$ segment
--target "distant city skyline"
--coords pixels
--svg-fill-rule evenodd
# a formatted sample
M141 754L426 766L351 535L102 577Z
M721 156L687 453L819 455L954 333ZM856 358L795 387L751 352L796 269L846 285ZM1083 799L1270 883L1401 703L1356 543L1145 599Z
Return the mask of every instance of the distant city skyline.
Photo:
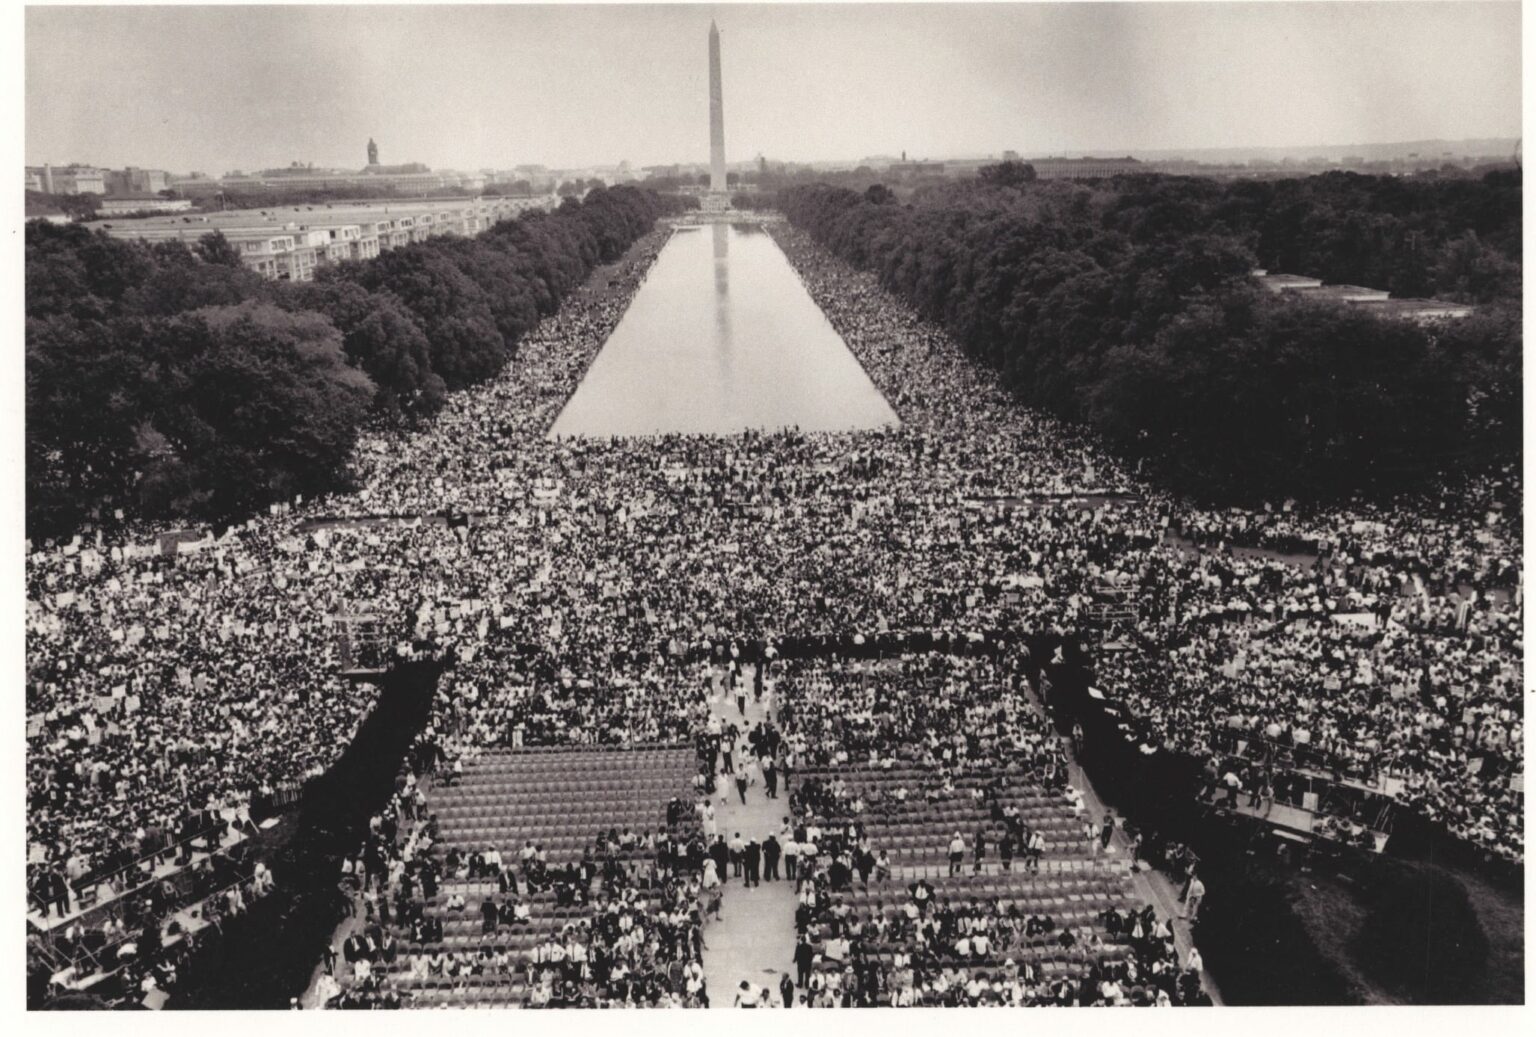
M475 170L537 163L558 169L708 163L707 72L700 43L713 16L731 53L724 78L732 109L732 165L758 154L793 162L849 162L880 154L947 159L1015 150L1024 155L1327 147L1520 136L1520 10L1516 3L914 5L893 7L766 5L491 7L29 8L26 13L26 163L83 162L223 174L311 162L320 167L362 168L370 136L392 163L422 162L435 169Z

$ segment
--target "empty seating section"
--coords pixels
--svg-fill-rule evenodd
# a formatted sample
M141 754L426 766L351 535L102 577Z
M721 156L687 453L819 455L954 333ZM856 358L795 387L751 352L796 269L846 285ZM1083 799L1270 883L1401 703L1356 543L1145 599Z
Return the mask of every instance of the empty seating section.
M467 764L460 779L429 792L427 810L435 819L439 838L431 854L441 862L452 849L463 855L497 849L506 871L519 871L521 852L530 845L539 848L551 871L588 857L602 868L621 867L629 873L616 897L589 888L579 897L518 878L516 899L528 908L528 920L488 925L481 911L484 902L505 899L500 877L444 873L433 895L419 898L428 933L440 927L440 939L415 942L423 927L398 920L391 928L400 951L382 966L388 981L415 1007L495 1008L526 1004L538 988L536 953L542 943L587 940L596 913L619 901L643 916L663 910L654 851L642 838L661 829L684 841L697 833L692 809L676 812L676 823L668 825L668 805L675 797L689 803L697 756L691 747L648 746L630 750L561 748L492 750ZM629 833L639 840L633 847L597 849L610 834L616 837Z
M495 847L509 860L530 841L543 847L551 864L578 860L599 834L630 832L640 835L666 826L667 805L673 797L690 797L696 758L693 749L670 747L626 751L494 751L469 764L460 783L433 791L428 809L437 816L442 843L472 851Z

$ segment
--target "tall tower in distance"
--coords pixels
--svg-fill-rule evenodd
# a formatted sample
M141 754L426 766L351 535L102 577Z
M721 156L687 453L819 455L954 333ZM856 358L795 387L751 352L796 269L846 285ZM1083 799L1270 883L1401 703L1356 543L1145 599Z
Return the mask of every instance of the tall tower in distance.
M368 166L376 166L379 164L378 151L378 147L372 138L370 138L367 146Z
M709 34L710 119L710 192L724 194L727 190L723 120L723 107L719 34L716 25L712 19Z

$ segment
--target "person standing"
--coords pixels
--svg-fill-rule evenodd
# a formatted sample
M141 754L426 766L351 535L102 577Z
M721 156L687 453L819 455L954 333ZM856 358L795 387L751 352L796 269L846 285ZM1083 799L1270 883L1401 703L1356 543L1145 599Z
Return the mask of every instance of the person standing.
M782 974L779 987L783 1008L791 1008L794 1002L795 984L787 972Z
M764 879L771 881L779 880L779 864L782 848L775 837L770 833L764 840L762 844L764 871Z
M984 826L978 825L974 839L973 854L973 871L979 874L982 870L986 853L986 831Z
M1038 872L1040 863L1045 847L1043 836L1039 829L1032 829L1028 838L1027 848L1028 852L1027 867L1030 872Z
M949 862L949 876L957 876L962 868L965 845L961 832L956 831L948 846Z
M1272 777L1266 774L1254 794L1251 806L1257 808L1260 816L1268 817L1274 804L1275 792Z
M735 784L742 804L746 805L746 792L749 780L747 769L744 761L738 763L735 773Z
M802 988L808 987L815 953L812 945L806 935L802 933L798 939L794 955L794 961L797 971L797 983Z
M778 799L777 792L778 773L772 755L765 754L762 758L761 768L764 778L767 799Z
M746 844L738 831L729 842L730 860L733 877L741 877L743 873L744 855Z
M1113 814L1106 812L1100 833L1101 848L1105 851L1108 851L1114 834L1116 823Z
M811 833L807 831L805 839L797 841L799 863L797 867L799 874L799 882L797 889L807 883L813 882L816 874L817 858L819 852L819 847Z
M713 843L711 843L708 853L715 863L717 876L723 881L727 875L727 868L730 857L729 847L722 836L717 836Z
M792 835L785 838L782 848L785 876L788 881L795 881L797 877L797 863L799 848Z
M746 844L743 855L745 868L744 885L751 887L760 885L761 846L755 838Z
M1191 922L1196 920L1205 889L1203 882L1196 876L1192 875L1189 884L1185 906L1184 916Z

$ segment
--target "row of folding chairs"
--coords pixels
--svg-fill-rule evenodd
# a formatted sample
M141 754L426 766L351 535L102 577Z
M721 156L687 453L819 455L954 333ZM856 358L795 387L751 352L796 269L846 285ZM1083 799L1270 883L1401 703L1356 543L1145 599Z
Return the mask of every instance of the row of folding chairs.
M590 816L608 813L626 812L642 816L665 815L667 796L663 793L620 794L568 799L547 796L505 797L470 803L463 803L432 810L440 824L446 819L549 814L558 811L562 817Z
M1129 956L1129 949L1123 945L1107 943L1097 949L1067 948L1044 949L1014 948L1004 952L995 952L983 959L940 959L938 967L952 969L967 977L982 975L996 978L1010 958L1020 968L1027 963L1034 967L1038 975L1052 979L1061 978L1065 975L1082 976L1091 965L1123 961ZM912 953L913 947L898 947L869 955L883 965L892 966L897 953ZM817 971L841 971L848 962L822 958L814 967Z
M875 844L889 854L894 865L908 866L948 860L947 837L941 833L935 836L886 839ZM1073 856L1087 856L1091 851L1091 842L1083 839L1059 839L1045 838L1045 853L1064 857ZM1024 870L1024 854L1016 853L1014 860L1015 870ZM972 869L972 858L968 851L962 866L966 869ZM998 859L995 847L989 854L989 859ZM940 867L940 872L947 874L947 864Z
M485 750L481 758L534 760L540 757L567 755L578 757L611 755L622 758L691 753L693 748L685 743L671 742L643 743L625 748L600 745L553 745L549 746L527 745L520 747L496 747Z
M482 899L486 896L501 896L497 879L478 877L471 879L448 878L440 880L438 894L425 903L445 903L449 895L456 893L464 896L467 900L472 897ZM555 904L558 898L552 889L543 889L530 894L524 891L519 883L519 899L536 909L540 904ZM650 894L641 892L641 902L648 902L653 898Z
M552 819L562 819L619 828L643 826L647 831L666 816L665 807L653 800L605 802L600 805L571 804L569 809L558 803L537 803L486 805L437 814L439 828L452 825L484 823L494 821L508 822L524 819L535 823Z
M951 816L914 815L898 819L870 818L862 824L864 831L872 838L878 833L888 833L892 835L923 834L937 830L952 835L957 829L968 836L980 827L990 834L1006 832L1008 828L1005 823L992 820L989 815L984 814L970 819L957 819ZM1083 820L1074 817L1043 813L1023 820L1031 829L1046 832L1071 830L1078 834L1085 832ZM836 827L823 824L823 828Z
M864 764L856 765L811 765L803 767L797 772L806 778L814 777L826 781L840 779L849 784L857 782L904 782L921 781L941 773L940 767L916 763L896 763L889 767ZM958 787L985 786L1000 777L1007 781L1016 781L1024 775L1022 771L1010 771L1005 768L988 768L988 769L951 774L951 781Z
M556 819L534 820L515 818L495 819L462 820L441 826L440 833L444 842L472 849L495 845L501 850L505 864L509 840L518 840L510 845L514 851L522 849L530 841L539 846L543 841L577 837L587 843L595 842L597 836L620 826L618 822L577 820L563 821ZM665 829L675 837L688 838L698 831L697 825L667 826L653 822L645 825L640 818L630 817L627 822L630 827L644 833L652 833L658 829Z
M931 802L919 793L914 793L905 801L886 799L866 803L865 810L862 815L829 814L821 815L831 820L857 820L872 817L898 817L902 815L940 809L957 810L972 810L984 815L991 814L989 802L968 797L952 797ZM1027 817L1034 814L1059 812L1075 816L1076 812L1061 795L1025 792L1017 794L1000 796L997 801L1000 805L1017 807L1021 816Z
M477 796L492 798L513 798L540 795L562 795L570 799L592 793L613 793L665 792L668 796L690 790L692 775L661 774L657 775L634 775L574 776L508 779L497 781L477 780L472 784L461 783L452 787L436 787L428 802L444 805L473 800Z
M632 773L636 774L689 772L695 767L696 753L691 749L684 753L627 755L622 754L550 756L528 759L515 756L487 757L483 756L467 762L464 767L464 774L482 774L512 777L546 777L572 774Z
M1089 890L1122 891L1130 889L1126 876L1095 868L1079 869L1065 869L1058 873L1030 873L1016 862L1012 871L990 870L977 873L967 869L956 875L949 875L946 868L937 869L937 874L909 874L904 876L909 882L925 878L940 895L988 896L1023 889L1045 889L1066 892Z

